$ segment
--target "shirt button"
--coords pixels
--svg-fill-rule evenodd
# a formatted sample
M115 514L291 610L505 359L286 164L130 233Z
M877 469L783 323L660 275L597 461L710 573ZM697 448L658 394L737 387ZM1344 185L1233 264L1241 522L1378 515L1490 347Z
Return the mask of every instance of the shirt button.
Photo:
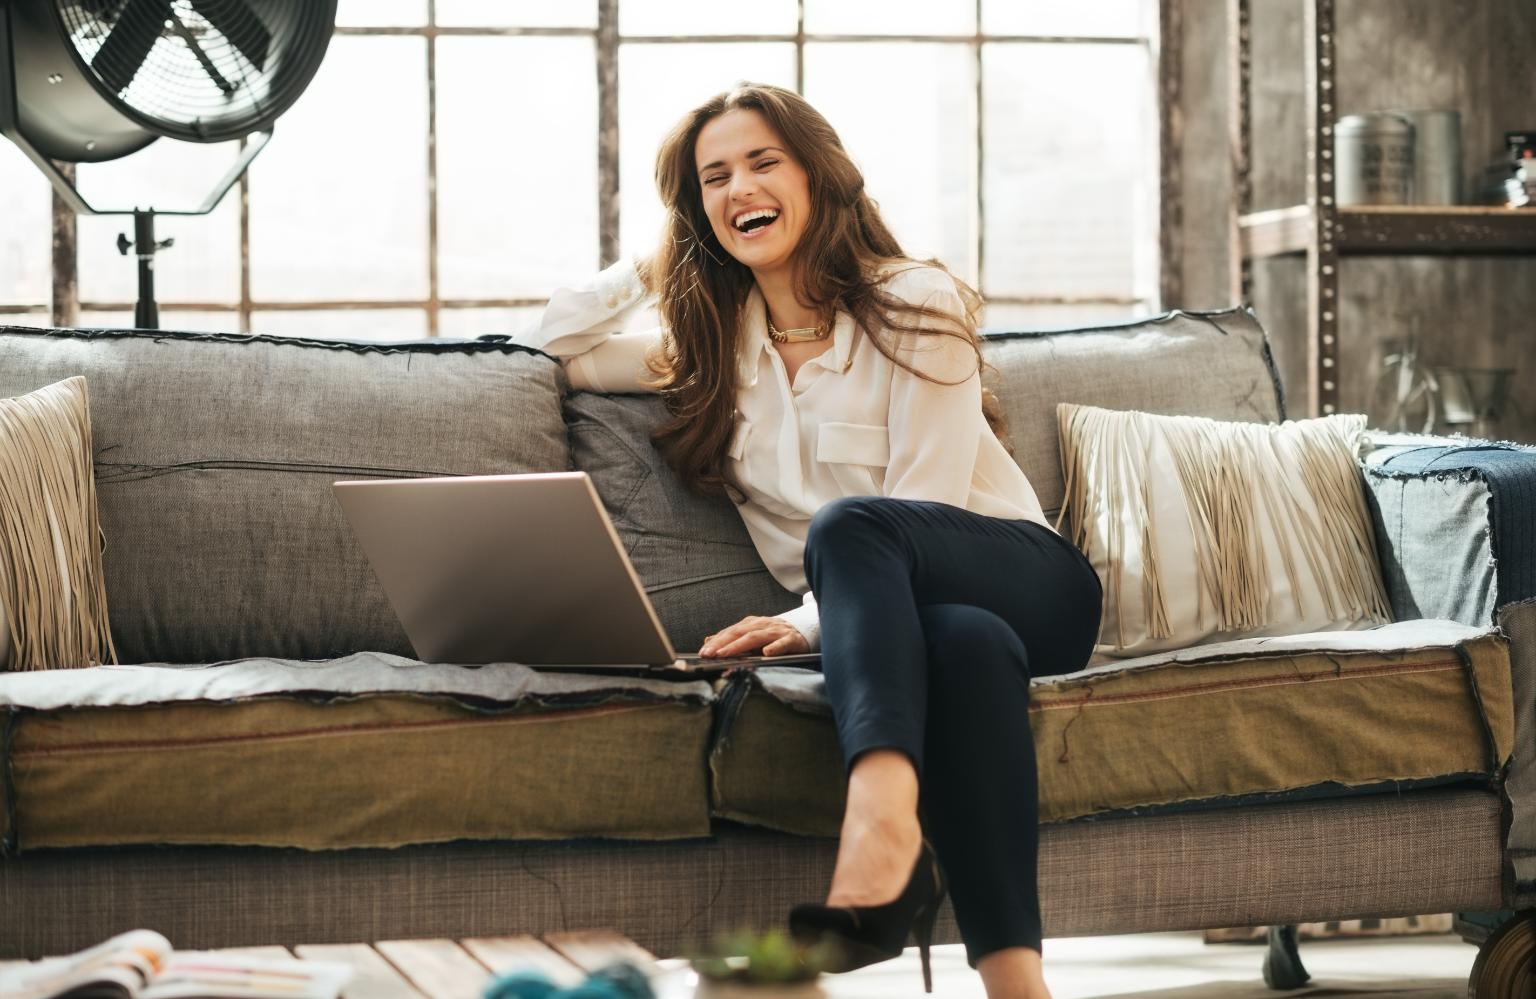
M612 308L616 308L618 304L618 300L616 296L609 294L605 300L607 307Z
M633 287L626 285L620 290L620 297L625 300L627 300L633 295Z

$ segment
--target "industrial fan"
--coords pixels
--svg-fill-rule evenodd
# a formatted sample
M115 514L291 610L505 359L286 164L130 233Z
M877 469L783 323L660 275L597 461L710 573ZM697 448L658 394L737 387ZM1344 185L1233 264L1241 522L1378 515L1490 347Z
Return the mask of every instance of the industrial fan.
M153 255L170 242L155 243L154 215L201 215L212 211L270 139L273 122L294 103L315 75L334 31L336 0L0 0L0 132L20 147L77 213L134 215L135 239L119 238L119 250L135 249L139 263L139 300L134 320L140 328L159 328L153 290ZM101 209L88 203L53 161L98 162L129 155L161 137L209 144L253 136L212 193L195 210Z

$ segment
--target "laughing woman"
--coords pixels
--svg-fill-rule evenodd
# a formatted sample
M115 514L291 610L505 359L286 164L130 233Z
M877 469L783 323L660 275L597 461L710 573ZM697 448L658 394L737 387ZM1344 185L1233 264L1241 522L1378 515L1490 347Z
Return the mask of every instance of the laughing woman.
M1037 893L1037 784L1027 709L1030 677L1072 672L1085 666L1098 630L1101 590L1087 559L1048 526L1032 487L1001 443L997 401L981 388L976 293L938 264L907 258L881 219L858 171L828 122L792 90L744 84L705 103L681 119L660 148L655 176L670 218L658 253L638 263L619 262L586 287L557 292L528 342L562 358L575 386L602 391L659 391L671 416L655 438L679 476L695 491L732 497L761 557L780 584L805 596L803 606L776 617L750 616L709 637L704 655L819 651L847 773L847 802L834 874L824 903L798 905L789 918L797 939L835 942L845 970L897 955L915 929L928 979L928 935L947 886L968 956L992 998L1049 996L1041 972L1041 927ZM625 311L654 293L663 328L615 337Z

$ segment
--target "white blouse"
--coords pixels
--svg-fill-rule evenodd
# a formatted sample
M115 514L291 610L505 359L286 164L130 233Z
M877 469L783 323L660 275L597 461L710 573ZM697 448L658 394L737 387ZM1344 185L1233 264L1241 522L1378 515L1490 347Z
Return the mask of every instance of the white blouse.
M837 312L830 349L803 362L791 384L783 361L767 336L765 300L754 286L741 321L736 426L729 449L730 466L748 499L737 508L762 560L781 585L804 596L803 606L781 615L819 649L819 615L803 571L803 551L811 517L825 504L843 496L870 495L945 502L987 516L1048 523L1032 487L982 416L980 379L972 346L952 336L905 335L895 348L903 360L947 385L917 377L893 363L857 333L851 314ZM647 297L630 260L610 266L582 287L561 289L552 296L539 325L517 339L561 358L574 387L602 392L644 392L645 352L665 335L662 329L620 334L624 317ZM952 278L936 267L906 263L887 267L885 290L902 300L962 317L965 308Z

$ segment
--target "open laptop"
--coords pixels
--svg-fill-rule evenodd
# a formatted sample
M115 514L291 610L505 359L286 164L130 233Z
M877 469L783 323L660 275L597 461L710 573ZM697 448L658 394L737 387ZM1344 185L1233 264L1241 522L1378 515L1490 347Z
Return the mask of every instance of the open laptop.
M337 481L334 492L420 660L471 665L505 661L533 666L646 672L693 677L758 665L805 665L819 662L819 655L712 657L676 653L586 472Z

